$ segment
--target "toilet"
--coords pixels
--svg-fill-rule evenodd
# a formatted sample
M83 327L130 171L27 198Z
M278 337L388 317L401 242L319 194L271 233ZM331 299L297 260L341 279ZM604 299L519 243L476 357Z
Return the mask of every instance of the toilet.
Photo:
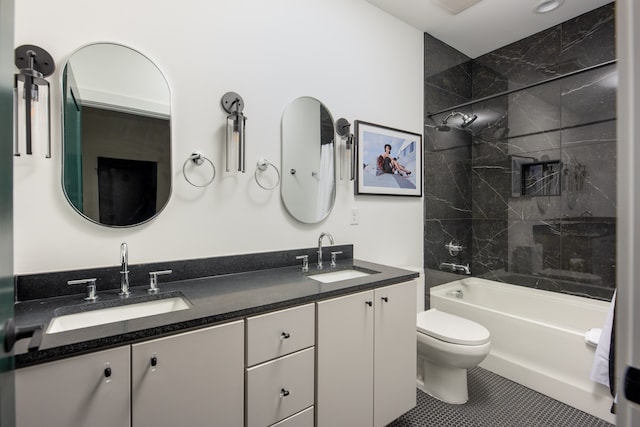
M430 395L442 401L453 404L462 404L468 401L467 369L477 366L488 355L490 348L490 332L483 326L470 320L435 309L431 309L417 313L417 359L418 387Z

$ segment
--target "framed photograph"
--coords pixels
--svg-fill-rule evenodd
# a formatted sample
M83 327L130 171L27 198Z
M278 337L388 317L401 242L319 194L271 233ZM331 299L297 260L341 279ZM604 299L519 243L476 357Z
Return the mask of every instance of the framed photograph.
M355 126L357 157L355 195L366 194L422 197L422 135L375 124L355 120Z

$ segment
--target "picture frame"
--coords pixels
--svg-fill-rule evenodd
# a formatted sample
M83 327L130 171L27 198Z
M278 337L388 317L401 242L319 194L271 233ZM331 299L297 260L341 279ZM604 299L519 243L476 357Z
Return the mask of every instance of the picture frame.
M355 195L378 195L422 197L423 177L422 163L423 165L422 135L377 124L360 121L355 121L356 151L356 174ZM386 150L389 145L391 150Z

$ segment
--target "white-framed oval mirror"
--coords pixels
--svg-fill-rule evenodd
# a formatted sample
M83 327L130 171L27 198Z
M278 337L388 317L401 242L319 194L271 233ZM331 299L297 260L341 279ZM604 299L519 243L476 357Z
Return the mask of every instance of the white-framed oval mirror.
M293 218L304 223L318 223L328 216L334 205L335 199L335 131L332 117L327 107L315 98L309 97L299 97L292 101L285 109L282 120L282 171L281 198L286 209Z
M114 227L129 227L144 223L155 217L167 205L171 192L171 133L170 90L166 79L158 67L144 55L129 47L114 43L95 43L80 48L71 55L62 72L62 127L63 131L62 180L63 191L72 207L85 218L98 224Z

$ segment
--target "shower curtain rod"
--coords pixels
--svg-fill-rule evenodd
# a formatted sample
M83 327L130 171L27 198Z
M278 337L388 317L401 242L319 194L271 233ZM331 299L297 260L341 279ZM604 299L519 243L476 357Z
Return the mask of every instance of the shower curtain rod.
M456 105L455 106L440 110L436 112L427 112L426 117L431 118L430 117L481 102L489 100L497 97L506 95L531 88L558 80L564 78L590 71L614 64L618 61L615 59L609 61L567 73L521 87L508 90L481 98Z

